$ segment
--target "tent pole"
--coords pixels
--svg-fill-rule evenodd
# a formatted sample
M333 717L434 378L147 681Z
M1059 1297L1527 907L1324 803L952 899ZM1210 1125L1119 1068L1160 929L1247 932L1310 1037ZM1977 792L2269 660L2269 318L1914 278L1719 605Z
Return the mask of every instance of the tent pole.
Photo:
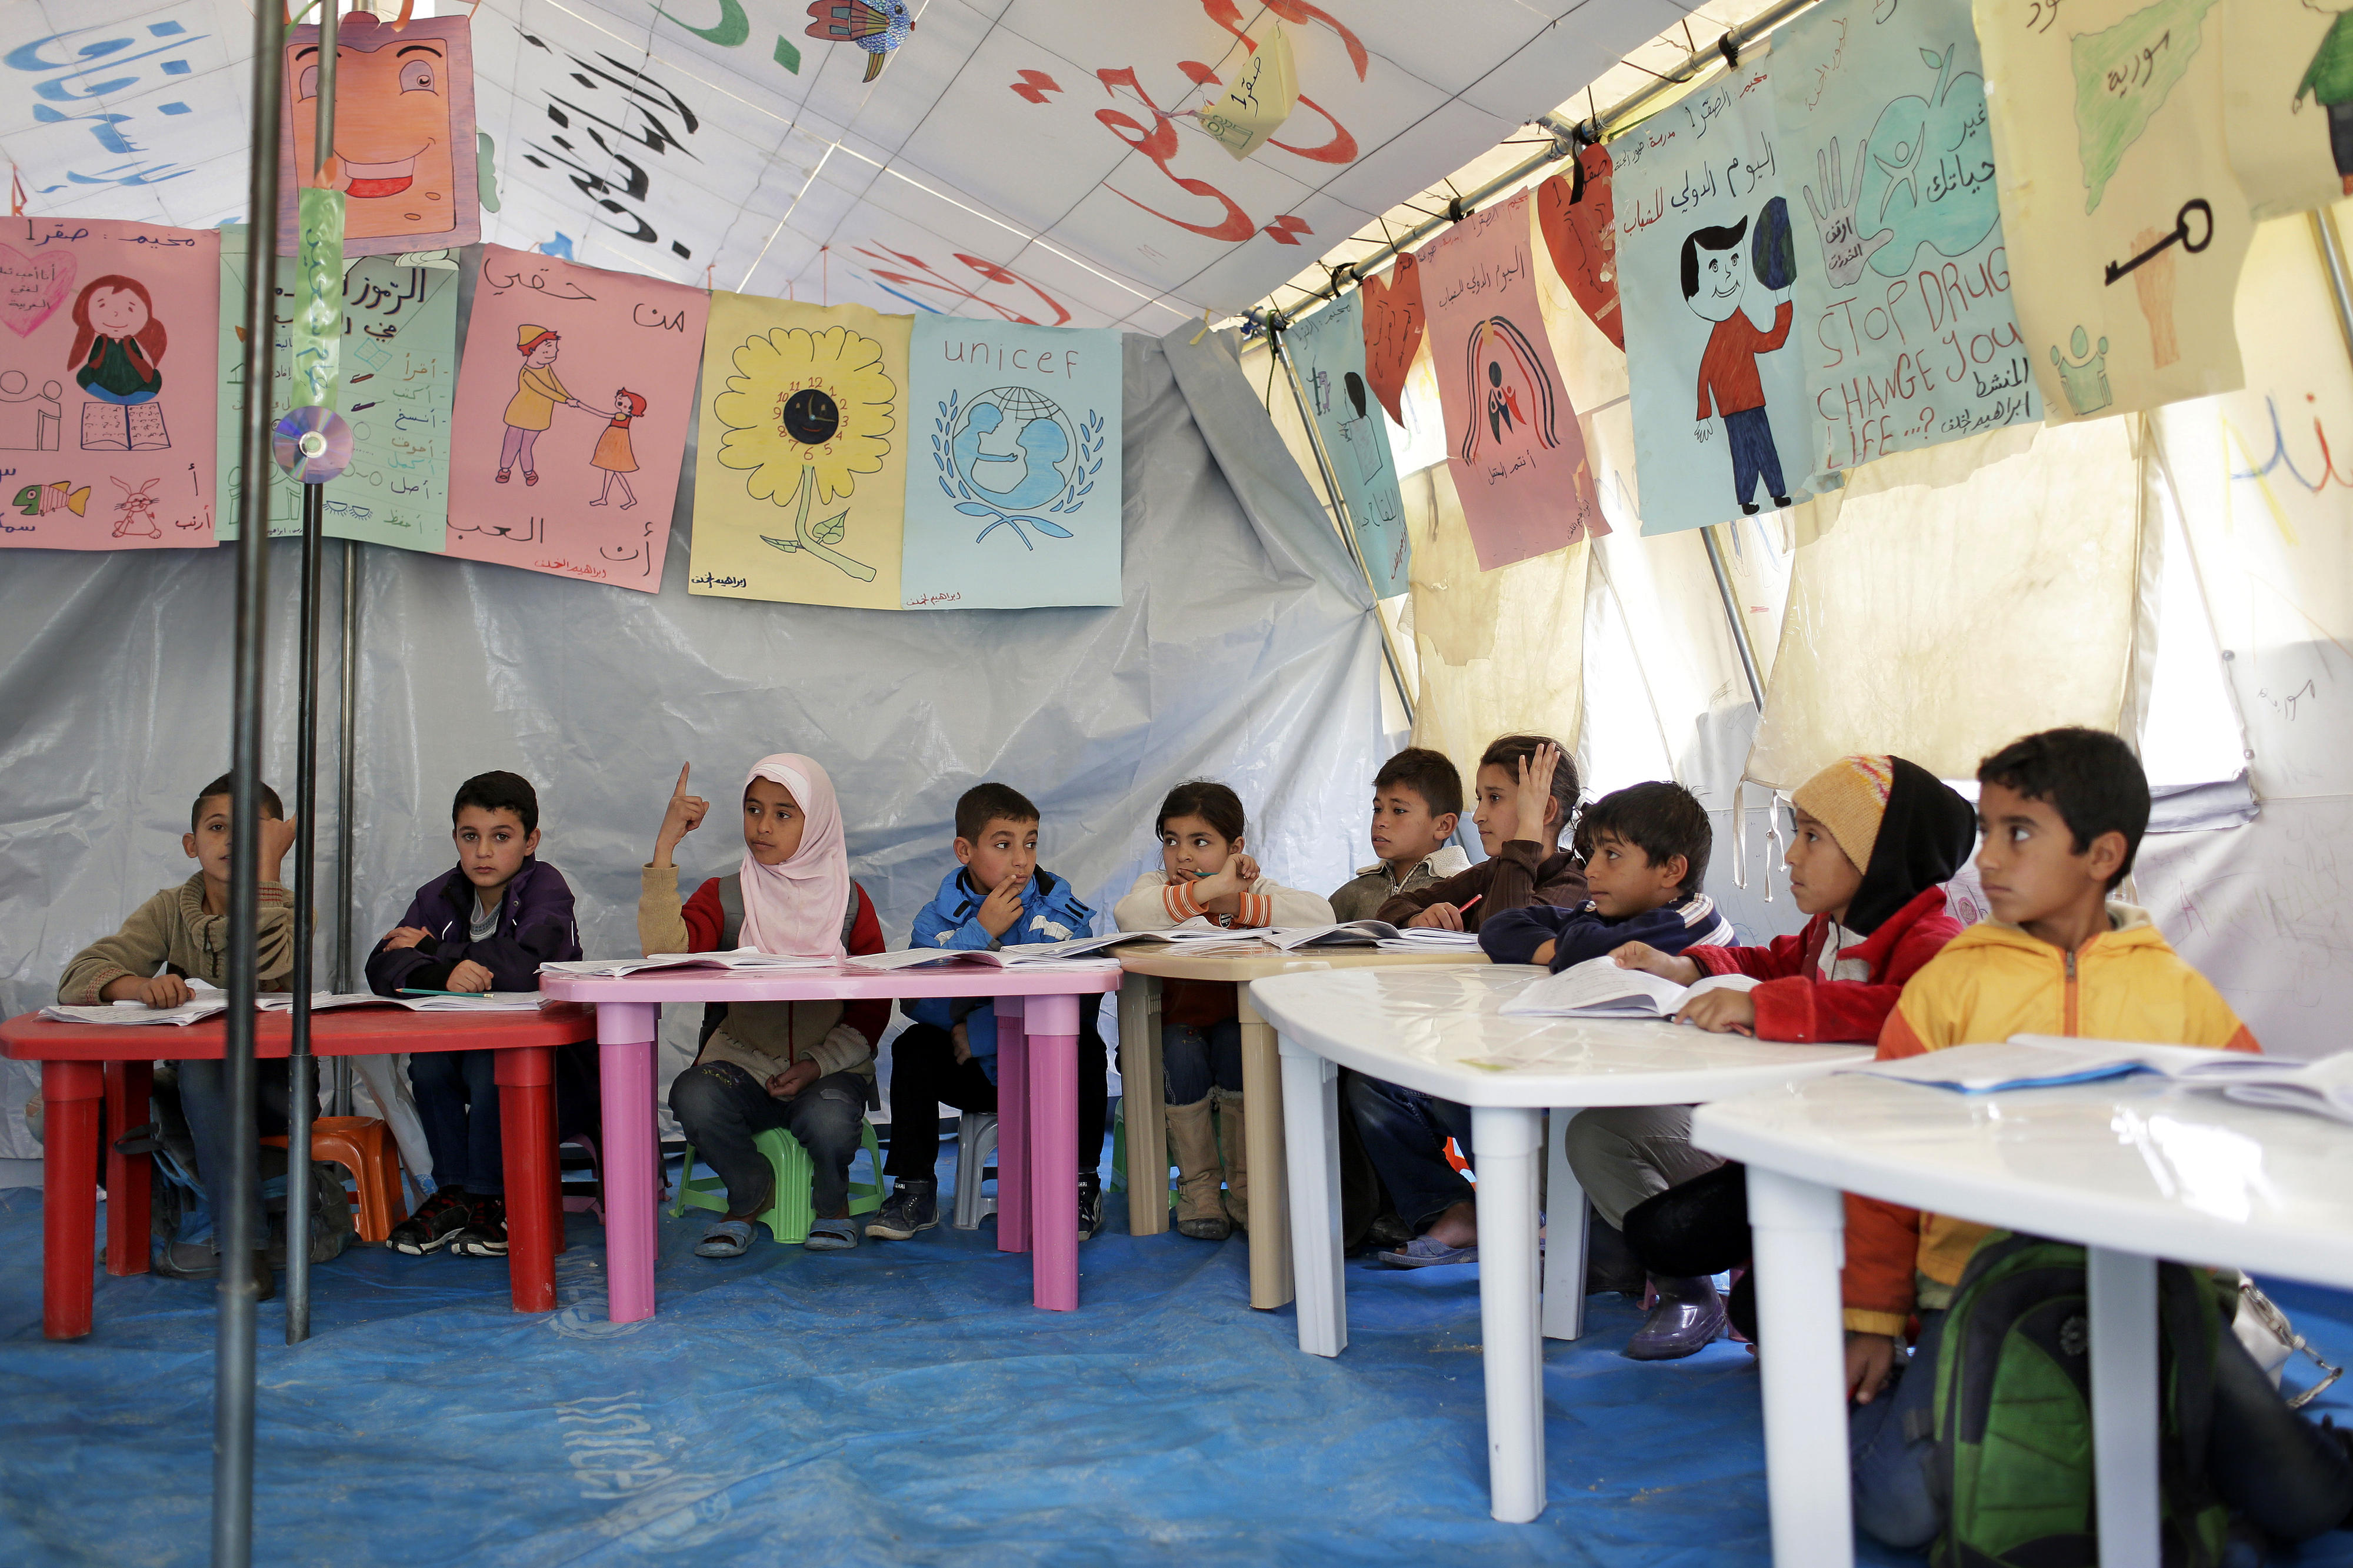
M244 475L235 575L231 751L232 795L225 1064L229 1164L218 1209L220 1266L217 1300L212 1558L216 1568L248 1568L251 1558L258 1303L252 1268L258 1201L255 1027L259 952L261 764L271 441L269 405L275 373L276 216L279 196L283 8L275 3L255 5L248 211L251 239L246 306L239 458Z
M2337 319L2349 357L2353 357L2353 279L2348 279L2348 265L2341 238L2328 212L2321 207L2308 210L2308 221L2327 273Z
M1700 530L1726 619L1754 703L1761 716L1765 696L1764 686L1744 619L1740 613L1718 535L1719 525L1710 525Z
M1379 595L1359 545L1351 514L1339 488L1314 419L1307 407L1294 365L1282 349L1280 329L1270 325L1268 338L1271 353L1282 370L1317 464L1328 501L1339 523L1339 532L1374 602L1370 607L1381 632L1384 659L1409 727L1417 721L1415 705L1407 687L1387 620L1379 607Z
M337 811L335 944L331 984L338 993L353 990L352 970L354 831L356 671L358 639L359 542L343 541L343 563ZM353 1114L353 1068L349 1058L338 1056L332 1062L332 1113L341 1117Z

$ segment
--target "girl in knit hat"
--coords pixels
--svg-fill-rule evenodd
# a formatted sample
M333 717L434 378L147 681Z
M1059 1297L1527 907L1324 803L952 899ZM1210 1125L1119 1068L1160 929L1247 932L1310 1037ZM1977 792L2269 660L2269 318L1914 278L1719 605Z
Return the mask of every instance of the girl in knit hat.
M1740 973L1762 982L1749 992L1710 991L1686 1004L1677 1020L1711 1030L1799 1043L1875 1042L1905 983L1962 929L1947 911L1942 885L1963 867L1975 842L1975 813L1968 801L1918 764L1890 755L1855 755L1832 763L1792 794L1794 831L1786 857L1794 902L1810 918L1801 931L1760 947L1694 947L1675 957L1630 942L1612 954L1620 964L1689 984L1709 974ZM1672 1359L1695 1352L1722 1333L1727 1316L1708 1275L1741 1263L1747 1256L1745 1189L1737 1173L1710 1176L1724 1163L1690 1146L1688 1106L1588 1110L1570 1121L1567 1158L1604 1224L1624 1229L1659 1300L1626 1352L1635 1359ZM1675 1204L1650 1205L1630 1224L1628 1215L1654 1195L1688 1182ZM1686 1245L1699 1232L1717 1237L1695 1262ZM1672 1239L1653 1222L1666 1205L1678 1210Z

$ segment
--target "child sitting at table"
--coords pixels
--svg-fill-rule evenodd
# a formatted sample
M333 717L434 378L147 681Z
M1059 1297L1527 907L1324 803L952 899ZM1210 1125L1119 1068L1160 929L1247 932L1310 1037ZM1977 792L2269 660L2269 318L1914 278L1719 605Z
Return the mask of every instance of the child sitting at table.
M1947 911L1943 886L1967 860L1975 835L1973 808L1927 770L1897 756L1859 754L1832 763L1792 793L1793 835L1786 856L1793 900L1810 918L1801 931L1762 947L1694 946L1675 957L1639 941L1617 948L1614 961L1687 985L1711 974L1744 974L1762 981L1754 990L1712 990L1687 1001L1676 1018L1709 1030L1803 1043L1875 1041L1905 984L1962 930ZM1662 1223L1680 1230L1666 1251L1678 1254L1704 1230L1723 1235L1730 1253L1716 1268L1650 1268L1655 1306L1625 1350L1631 1360L1668 1360L1694 1353L1723 1333L1727 1313L1708 1275L1747 1259L1745 1182L1737 1169L1709 1177L1725 1162L1691 1147L1689 1106L1589 1108L1567 1125L1567 1156L1601 1225L1621 1228L1639 1204L1672 1187L1678 1198L1646 1212L1632 1231L1637 1254L1658 1252L1652 1233Z
M727 1209L694 1248L698 1257L740 1257L773 1196L772 1167L754 1142L764 1130L783 1129L807 1148L812 1164L814 1223L803 1246L819 1251L856 1247L860 1233L849 1216L849 1169L857 1153L873 1075L874 1047L888 1020L887 1002L808 1001L706 1005L701 1054L673 1082L668 1101L687 1139L727 1188ZM735 872L704 881L681 906L672 851L707 816L709 801L687 794L688 768L682 768L642 878L638 927L645 953L727 951L744 944L771 954L828 957L881 952L884 946L871 901L849 875L844 829L831 781L819 763L786 752L764 758L749 771L741 803L744 851Z
M422 992L536 992L540 964L581 957L572 892L559 870L534 858L540 842L538 801L531 783L512 772L495 771L470 777L458 788L451 808L458 867L418 889L401 921L370 953L365 971L370 990L385 997ZM437 1184L434 1194L387 1237L394 1250L421 1256L447 1247L459 1256L504 1257L507 1246L496 1051L413 1052L407 1068Z
M1216 1241L1248 1225L1247 1146L1238 996L1233 984L1169 981L1163 987L1163 1064L1169 1142L1179 1170L1176 1227L1182 1235ZM1164 868L1142 875L1113 909L1117 930L1160 930L1197 922L1231 929L1331 923L1332 907L1322 897L1282 886L1262 876L1255 860L1244 851L1245 815L1238 796L1223 784L1196 780L1177 785L1165 798L1155 820ZM1212 1099L1218 1106L1216 1131L1211 1127Z
M1092 935L1093 914L1065 880L1038 865L1040 813L1028 797L1002 784L984 783L964 793L955 807L954 850L959 864L913 921L910 947L986 952ZM890 1092L892 1138L885 1169L894 1189L865 1232L869 1237L902 1241L937 1225L937 1106L944 1102L966 1112L997 1110L997 1032L992 997L908 999L901 1005L913 1022L893 1042ZM1079 1228L1082 1239L1092 1237L1102 1224L1100 1165L1106 1115L1106 1057L1100 1029L1101 996L1079 996L1078 1092Z
M1557 968L1609 952L1634 935L1672 952L1732 940L1731 928L1699 889L1713 837L1707 813L1689 792L1672 783L1647 783L1612 793L1586 808L1578 832L1592 847L1583 876L1587 896L1575 910L1539 905L1499 911L1479 924L1480 945L1496 963L1536 963ZM1403 1247L1377 1255L1386 1265L1411 1268L1476 1261L1476 1210L1472 1186L1444 1155L1451 1137L1475 1171L1469 1108L1394 1084L1359 1076L1348 1080L1345 1097L1363 1144L1403 1219L1418 1234Z
M2030 736L2004 747L1979 764L1978 865L1991 916L1957 936L1905 988L1879 1038L1883 1060L2027 1032L2258 1051L2256 1041L2211 985L2172 951L2144 911L2110 897L2130 870L2151 809L2144 771L2127 745L2112 733L2063 728ZM1945 1508L1930 1487L1935 1372L1947 1307L1985 1226L1850 1194L1842 1273L1854 1507L1862 1529L1892 1546L1919 1548L1942 1529ZM2294 1541L2340 1526L2353 1508L2353 1473L2343 1437L2299 1420L2226 1327L2219 1336L2206 1473L2218 1496L2269 1534ZM1895 1342L1915 1314L1921 1325L1908 1371L1898 1366Z
M61 1005L88 1006L126 1000L154 1007L182 1006L191 999L190 979L224 988L227 983L233 776L226 773L203 787L194 803L182 851L200 868L180 886L160 891L135 910L117 933L85 947L69 964L57 993ZM292 967L292 906L280 869L297 832L273 789L259 784L261 816L258 860L257 986L261 991L286 991ZM229 1163L227 1084L224 1061L188 1059L177 1064L181 1106L195 1149L197 1179L213 1200L216 1223ZM255 1063L265 1120L282 1119L288 1108L288 1066L281 1057ZM250 1277L258 1300L269 1300L275 1287L264 1244L269 1235L256 1193Z
M1370 840L1377 858L1329 897L1335 920L1345 921L1378 918L1377 911L1388 900L1457 874L1468 868L1468 857L1451 842L1462 804L1459 771L1442 752L1424 748L1408 748L1384 763L1375 778Z
M1500 737L1486 749L1476 774L1476 826L1486 859L1459 873L1396 893L1380 905L1374 917L1396 925L1476 931L1490 916L1535 904L1572 907L1585 900L1586 887L1577 857L1558 842L1570 826L1580 791L1576 765L1557 742L1543 736L1516 734Z

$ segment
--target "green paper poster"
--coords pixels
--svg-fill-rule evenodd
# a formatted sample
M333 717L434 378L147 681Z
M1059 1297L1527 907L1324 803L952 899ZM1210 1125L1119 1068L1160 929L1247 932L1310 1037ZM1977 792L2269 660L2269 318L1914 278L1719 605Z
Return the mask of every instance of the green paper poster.
M385 257L360 258L344 272L341 403L353 435L353 459L345 473L324 487L326 535L433 552L445 550L452 402L457 358L458 273L454 264L407 266ZM224 542L237 537L238 429L242 395L246 229L234 226L222 229L220 481L219 536ZM290 265L281 261L277 315L278 363L273 415L293 404L292 320L296 304ZM300 535L301 488L273 467L269 527L273 538Z

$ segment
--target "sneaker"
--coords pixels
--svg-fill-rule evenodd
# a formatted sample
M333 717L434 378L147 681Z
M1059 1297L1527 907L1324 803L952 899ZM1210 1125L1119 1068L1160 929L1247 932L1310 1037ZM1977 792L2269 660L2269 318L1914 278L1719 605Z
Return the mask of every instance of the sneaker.
M396 1251L420 1256L445 1248L472 1219L472 1201L462 1188L444 1187L432 1194L414 1215L392 1229L386 1244Z
M1090 1239L1100 1231L1103 1224L1103 1208L1100 1176L1090 1172L1081 1176L1078 1212L1078 1231L1081 1241Z
M895 1184L894 1190L865 1229L868 1237L902 1241L938 1225L936 1180L900 1180Z
M471 1219L453 1238L449 1247L457 1256L502 1258L508 1256L509 1247L503 1195L480 1195L473 1200Z

